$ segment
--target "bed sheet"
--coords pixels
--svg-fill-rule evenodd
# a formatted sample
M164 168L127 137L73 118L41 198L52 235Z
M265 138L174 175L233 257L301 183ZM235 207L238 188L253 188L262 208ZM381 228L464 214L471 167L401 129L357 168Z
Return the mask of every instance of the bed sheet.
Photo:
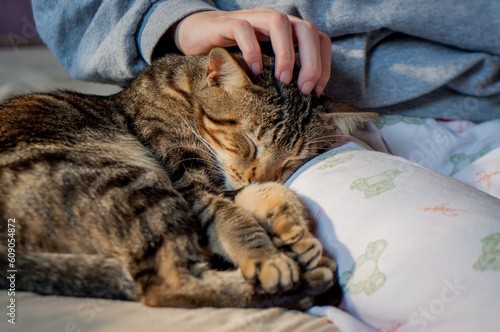
M313 213L318 235L326 251L338 259L340 282L346 295L340 308L316 307L308 312L328 317L343 331L474 331L496 331L500 323L497 313L500 305L500 119L477 124L465 121L449 121L401 116L381 116L354 137L344 137L344 143L309 162L287 181L288 185L298 193Z
M456 179L496 197L500 199L500 119L487 121L477 124L469 121L459 120L443 120L427 118L391 115L378 117L357 134L358 140L378 151L387 152L393 155L401 157Z

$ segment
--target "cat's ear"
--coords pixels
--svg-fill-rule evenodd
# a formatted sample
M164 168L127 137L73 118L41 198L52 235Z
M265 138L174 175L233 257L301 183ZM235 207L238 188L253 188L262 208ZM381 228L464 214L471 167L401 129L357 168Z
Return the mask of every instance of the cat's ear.
M243 88L247 87L252 84L251 80L236 60L223 48L214 48L209 54L209 66L207 72L207 78L209 86L220 86L228 90Z
M336 126L344 135L350 135L353 133L366 122L374 119L380 115L375 112L369 112L361 111L356 108L338 101L328 101L327 113L321 114L326 125L329 126Z

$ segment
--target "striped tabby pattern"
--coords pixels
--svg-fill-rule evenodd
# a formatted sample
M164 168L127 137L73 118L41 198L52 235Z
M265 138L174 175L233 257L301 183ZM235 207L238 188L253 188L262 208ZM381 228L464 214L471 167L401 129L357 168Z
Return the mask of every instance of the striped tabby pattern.
M321 244L311 233L307 211L292 192L280 184L305 162L335 142L336 130L350 131L358 124L371 118L372 114L350 112L347 106L300 94L293 85L285 86L274 78L271 58L265 57L266 69L260 76L252 76L240 57L215 48L209 55L200 57L168 56L157 61L121 92L113 96L101 97L68 92L27 95L13 99L0 106L0 258L3 267L7 264L7 220L15 217L17 289L49 294L140 300L150 306L284 307L305 308L311 305L315 296L328 290L334 282L335 261L323 256ZM7 288L6 271L1 269L0 287ZM222 262L238 268L222 270L218 265Z

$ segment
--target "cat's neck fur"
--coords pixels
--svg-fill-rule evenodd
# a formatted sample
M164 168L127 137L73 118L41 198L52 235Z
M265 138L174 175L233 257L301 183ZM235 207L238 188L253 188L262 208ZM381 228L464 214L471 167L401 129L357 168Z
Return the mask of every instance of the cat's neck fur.
M119 119L121 127L134 134L155 157L165 165L165 169L170 171L169 175L174 178L181 178L187 164L192 167L206 170L212 177L212 181L217 178L216 171L211 163L205 163L211 158L209 149L202 141L197 128L196 115L202 108L196 97L197 91L203 88L203 74L208 66L208 57L193 57L189 58L172 55L161 59L162 65L149 67L127 88L110 98L116 107L120 109L124 117ZM192 130L185 130L186 126Z

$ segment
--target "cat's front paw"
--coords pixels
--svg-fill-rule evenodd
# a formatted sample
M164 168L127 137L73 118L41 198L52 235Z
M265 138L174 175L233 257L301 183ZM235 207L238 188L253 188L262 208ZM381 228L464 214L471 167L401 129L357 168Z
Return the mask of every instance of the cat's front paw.
M300 264L306 271L315 268L322 257L322 245L318 239L309 231L308 213L306 208L294 192L288 188L278 183L264 183L250 185L244 188L235 198L236 203L250 213L266 228L272 239L275 246L286 252Z
M299 282L300 276L300 270L297 263L282 253L277 253L268 258L251 258L240 264L241 270L246 279L252 279L257 280L260 286L260 289L266 293L273 294L279 290L284 291L289 291Z

